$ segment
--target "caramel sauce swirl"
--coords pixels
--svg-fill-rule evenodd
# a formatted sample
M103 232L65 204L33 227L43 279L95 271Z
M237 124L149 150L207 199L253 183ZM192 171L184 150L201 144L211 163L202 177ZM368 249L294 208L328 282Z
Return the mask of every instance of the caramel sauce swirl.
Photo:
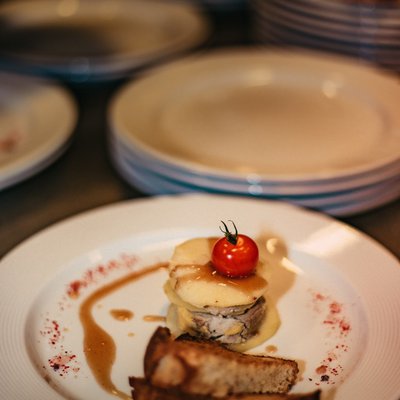
M132 319L134 315L132 311L123 309L112 309L114 310L110 310L110 313L113 318L120 321L127 321Z
M93 316L92 310L95 304L100 300L129 283L142 278L161 269L167 267L167 263L160 263L153 266L134 272L123 277L100 288L94 292L81 304L79 315L84 333L84 339L83 344L85 356L89 367L99 385L107 392L115 396L125 400L131 400L131 397L117 388L112 381L111 376L112 367L115 361L116 355L116 346L112 337L102 328L98 325Z
M149 322L166 322L166 318L165 316L153 315L145 315L143 318L144 321Z

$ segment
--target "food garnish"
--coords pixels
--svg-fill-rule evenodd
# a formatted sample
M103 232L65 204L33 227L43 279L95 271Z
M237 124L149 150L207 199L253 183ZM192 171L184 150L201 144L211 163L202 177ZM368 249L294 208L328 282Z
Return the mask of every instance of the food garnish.
M221 221L223 225L223 228L219 227L224 234L224 237L216 241L212 251L212 265L219 274L232 278L243 278L254 274L259 258L259 253L257 245L253 239L246 235L238 233L236 226L232 220L231 222L234 228L234 232L230 231L225 222Z

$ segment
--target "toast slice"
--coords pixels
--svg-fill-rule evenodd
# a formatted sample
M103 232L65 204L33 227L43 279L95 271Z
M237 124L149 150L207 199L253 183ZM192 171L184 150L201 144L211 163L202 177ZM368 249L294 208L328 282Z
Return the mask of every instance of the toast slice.
M153 386L144 378L129 377L129 381L132 388L132 398L135 400L214 400L217 398L204 395L189 395L173 389L163 389ZM219 400L320 400L320 390L314 392L305 394L245 394L233 395L218 399Z
M295 361L272 357L251 355L232 351L211 340L197 340L187 335L182 336L175 340L171 336L169 328L159 327L152 336L146 350L144 360L144 367L145 377L150 384L157 387L167 389L176 389L188 394L223 397L229 394L256 393L287 393L295 382L298 374L298 366Z

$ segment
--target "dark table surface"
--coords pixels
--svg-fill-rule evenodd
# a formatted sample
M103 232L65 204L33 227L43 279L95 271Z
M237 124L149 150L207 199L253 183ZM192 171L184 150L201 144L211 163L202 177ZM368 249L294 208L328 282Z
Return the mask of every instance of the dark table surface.
M35 176L14 186L0 192L0 258L23 240L54 223L81 212L100 206L125 200L146 197L145 194L127 184L117 173L110 162L106 139L107 131L106 113L110 98L125 81L92 84L66 84L75 97L79 107L79 117L71 145L68 149L54 164ZM375 239L400 259L400 199L380 208L354 216L343 218L343 221ZM207 45L211 48L235 45L248 45L252 42L247 28L249 20L247 13L240 9L223 15L219 12L210 14L215 26L214 36Z

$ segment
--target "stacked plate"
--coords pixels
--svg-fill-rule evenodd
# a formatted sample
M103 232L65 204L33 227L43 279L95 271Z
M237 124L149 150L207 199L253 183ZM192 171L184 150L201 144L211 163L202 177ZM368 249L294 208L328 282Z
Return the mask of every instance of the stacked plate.
M60 77L70 81L105 80L123 77L141 68L198 46L208 38L210 31L209 22L200 10L192 4L177 3L172 1L152 0L74 0L66 1L38 0L32 1L22 0L15 2L7 2L0 7L0 65L4 68Z
M354 0L344 1L318 0L293 0L289 1L281 0L251 0L254 16L255 38L262 43L278 45L289 45L336 52L371 61L394 71L400 71L400 48L399 43L400 21L400 6L398 1L386 1L362 2Z
M43 170L61 156L68 147L71 141L78 115L77 105L69 91L51 81L1 72L0 79L0 190L4 189L20 182Z
M400 197L400 115L397 108L400 103L400 89L396 78L364 65L356 64L346 58L299 52L275 52L258 49L237 49L209 53L180 60L150 71L140 79L126 85L113 99L109 112L110 136L110 151L115 167L128 182L146 193L155 194L194 192L207 192L283 200L338 216L350 215L374 208Z
M236 10L241 8L245 8L247 5L247 0L174 0L177 1L181 1L185 3L192 3L197 5L210 11L229 11Z

